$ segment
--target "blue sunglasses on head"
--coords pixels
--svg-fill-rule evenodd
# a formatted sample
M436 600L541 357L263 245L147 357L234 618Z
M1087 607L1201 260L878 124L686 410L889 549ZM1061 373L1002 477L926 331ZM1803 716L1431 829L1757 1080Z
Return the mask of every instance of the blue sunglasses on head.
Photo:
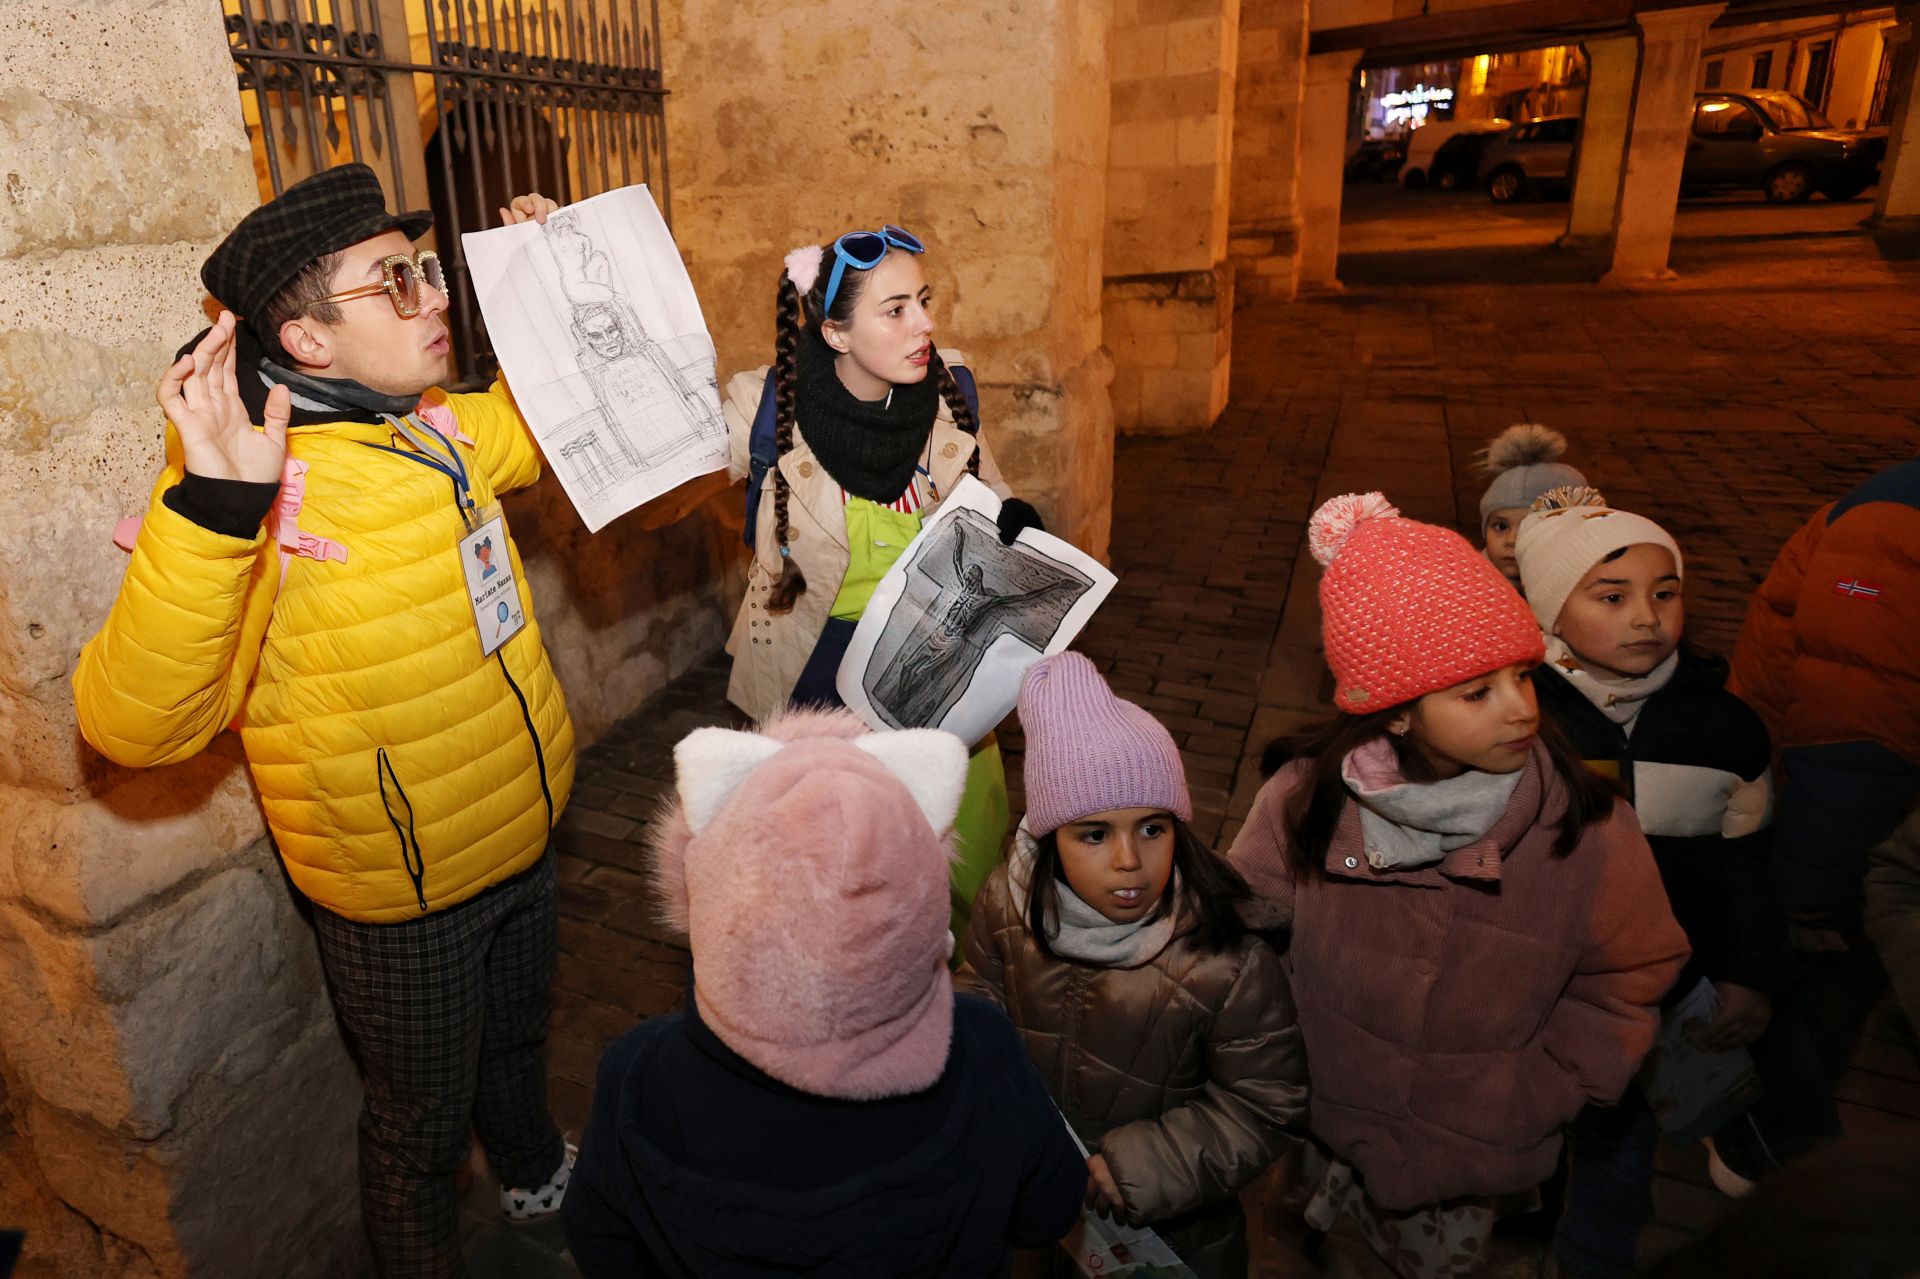
M839 237L832 246L835 260L822 305L823 319L829 314L848 265L863 270L871 269L879 264L894 246L917 255L925 252L924 245L908 231L887 223L879 232L865 231L850 232Z

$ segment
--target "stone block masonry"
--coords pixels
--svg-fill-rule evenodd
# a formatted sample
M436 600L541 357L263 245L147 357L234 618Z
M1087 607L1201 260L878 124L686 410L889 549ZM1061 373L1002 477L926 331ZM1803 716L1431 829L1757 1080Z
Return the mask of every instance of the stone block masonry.
M363 1262L352 1148L358 1084L335 1030L310 937L287 889L232 741L179 768L141 775L110 768L79 744L67 680L76 654L111 602L126 558L109 542L114 521L141 508L161 457L152 386L180 341L204 324L195 274L203 256L256 199L217 5L17 0L0 58L0 576L0 832L0 1092L0 1219L28 1231L23 1277L350 1273Z
M1230 330L1235 282L1231 267L1223 263L1210 270L1109 278L1106 282L1104 309L1106 340L1116 363L1112 394L1116 421L1127 434L1174 434L1206 429L1226 407L1230 369Z
M1308 34L1308 6L1289 0L1241 0L1230 186L1228 255L1236 270L1236 295L1243 305L1255 297L1292 297L1299 237L1295 188L1299 161L1301 104Z
M1226 268L1231 157L1235 125L1236 59L1241 33L1241 0L1134 1L1116 7L1113 37L1112 127L1107 150L1108 211L1104 248L1103 316L1106 340L1115 360L1113 399L1116 428L1123 433L1176 433L1208 429L1226 406L1233 282Z

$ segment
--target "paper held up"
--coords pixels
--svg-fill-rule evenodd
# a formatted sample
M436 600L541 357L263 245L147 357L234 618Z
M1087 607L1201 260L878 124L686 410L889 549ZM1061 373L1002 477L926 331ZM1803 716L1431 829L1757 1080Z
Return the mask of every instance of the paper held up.
M590 531L695 477L726 467L727 439L716 382L713 346L695 292L673 240L645 185L635 185L583 200L550 216L544 226L530 222L462 235L466 266L505 377L554 472Z
M847 706L876 728L932 727L951 732L973 745L993 729L1015 705L1024 673L1038 658L1065 650L1115 586L1116 577L1096 560L1059 538L1032 528L1023 531L1012 546L1002 545L996 526L1001 500L979 479L967 475L947 498L880 582L857 625L837 674L836 689Z

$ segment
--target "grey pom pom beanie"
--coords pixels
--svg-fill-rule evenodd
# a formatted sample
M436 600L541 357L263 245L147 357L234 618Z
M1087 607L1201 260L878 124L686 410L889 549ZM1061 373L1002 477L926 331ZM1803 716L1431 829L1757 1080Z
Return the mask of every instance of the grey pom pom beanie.
M1488 520L1496 509L1528 509L1536 498L1552 488L1586 485L1586 477L1575 467L1556 461L1566 450L1566 439L1558 432L1539 424L1516 424L1494 439L1482 453L1482 469L1495 476L1479 502L1480 525L1483 538Z

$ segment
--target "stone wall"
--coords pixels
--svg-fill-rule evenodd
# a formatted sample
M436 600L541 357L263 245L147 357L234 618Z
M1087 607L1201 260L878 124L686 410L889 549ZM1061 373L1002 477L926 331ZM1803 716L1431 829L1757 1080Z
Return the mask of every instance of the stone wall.
M24 1276L345 1275L365 1264L353 1163L359 1085L335 1027L310 929L269 845L236 740L227 735L193 762L141 773L110 767L76 733L69 680L77 652L105 615L127 561L109 540L115 521L142 508L161 458L161 420L151 388L177 345L203 324L197 264L258 198L218 6L205 0L10 0L0 55L0 741L0 1104L0 1223L28 1229ZM720 644L739 583L734 493L659 531L632 517L590 539L551 479L508 503L548 640L584 742Z
M1108 207L1103 270L1105 335L1115 363L1113 397L1116 425L1122 432L1173 432L1208 428L1226 406L1232 278L1225 270L1241 0L1120 0L1115 4L1112 59L1112 125L1107 154Z
M719 348L723 375L770 361L776 284L787 249L850 229L897 222L924 238L940 323L936 341L962 349L979 375L986 434L1016 490L1039 506L1050 528L1097 554L1104 554L1110 512L1112 418L1106 389L1112 368L1101 346L1100 287L1108 110L1106 0L998 0L984 5L930 6L891 0L662 0L676 231Z
M1296 195L1301 106L1308 33L1308 7L1297 0L1242 0L1230 198L1229 255L1234 267L1236 297L1292 297L1299 235Z
M110 768L77 740L68 680L77 651L104 614L125 562L108 540L115 520L139 509L159 460L160 424L151 386L180 340L199 326L197 262L255 199L217 5L16 0L0 59L0 549L0 831L0 1065L7 1101L0 1127L0 1218L29 1230L23 1276L175 1275L189 1271L328 1275L352 1270L362 1253L352 1162L356 1080L336 1034L312 945L275 861L233 741L182 767L141 775Z

